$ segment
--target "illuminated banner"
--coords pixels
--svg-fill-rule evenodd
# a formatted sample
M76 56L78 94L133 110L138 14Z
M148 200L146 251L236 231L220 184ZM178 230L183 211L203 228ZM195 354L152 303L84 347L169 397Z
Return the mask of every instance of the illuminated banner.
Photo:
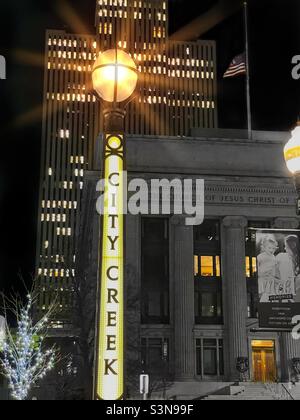
M123 398L123 303L124 259L123 230L124 226L123 205L123 179L124 161L123 136L106 135L105 152L105 165L104 170L105 178L104 207L102 231L101 287L100 324L98 342L98 366L96 378L97 382L97 399L108 400L117 400Z
M258 296L259 300L258 310L259 312L259 324L260 328L293 329L292 318L297 315L300 315L300 230L255 230L255 241L257 261Z

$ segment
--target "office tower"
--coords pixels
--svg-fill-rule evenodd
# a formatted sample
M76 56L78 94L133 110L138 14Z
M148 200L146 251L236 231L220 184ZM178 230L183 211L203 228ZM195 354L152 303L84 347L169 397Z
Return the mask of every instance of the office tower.
M138 98L128 107L127 132L131 134L154 135L189 136L194 128L216 128L217 124L216 95L216 66L215 43L210 41L188 42L168 41L168 3L164 0L141 1L135 0L97 0L96 19L97 41L100 51L118 46L127 50L132 54L139 68L141 81Z
M39 292L38 312L46 311L54 293L58 293L61 312L59 328L69 319L68 311L72 302L72 293L75 274L77 216L82 195L84 170L92 169L94 143L102 127L100 104L93 94L91 87L91 69L98 52L117 46L130 52L137 63L141 80L137 96L129 106L126 121L126 132L130 134L186 137L191 135L193 128L215 128L217 124L216 93L216 68L215 43L211 41L187 42L168 42L168 2L160 0L137 1L129 0L97 0L96 9L96 36L69 34L64 31L48 31L46 35L44 97L40 200L38 227L36 273Z
M40 198L38 226L37 259L37 278L39 293L38 311L46 310L52 298L52 293L59 292L59 304L63 310L69 308L73 280L75 275L75 248L76 214L80 201L84 170L90 167L93 153L93 144L92 139L97 137L99 131L98 118L99 110L98 103L95 98L88 90L91 69L94 61L96 45L94 37L73 35L60 31L47 31L46 38L44 100Z

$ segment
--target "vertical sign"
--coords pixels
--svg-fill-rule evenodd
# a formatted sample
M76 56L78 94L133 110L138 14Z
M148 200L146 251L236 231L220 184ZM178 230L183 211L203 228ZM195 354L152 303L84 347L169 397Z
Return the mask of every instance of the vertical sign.
M259 316L259 324L261 328L273 328L279 330L292 329L292 318L296 315L300 315L300 234L299 230L269 230L256 230L255 240L257 263L258 291L259 305L258 304Z
M102 252L101 269L100 324L98 328L98 347L96 381L96 398L100 400L117 400L123 398L123 322L123 305L124 257L124 217L123 212L124 156L123 135L105 135L105 149L104 172L105 180L104 203L102 230Z

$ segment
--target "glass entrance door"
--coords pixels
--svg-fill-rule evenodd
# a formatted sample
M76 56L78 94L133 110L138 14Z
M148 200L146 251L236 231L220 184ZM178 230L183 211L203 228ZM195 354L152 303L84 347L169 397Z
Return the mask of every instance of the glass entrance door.
M276 382L277 378L276 357L275 349L275 345L274 341L269 341L254 340L252 343L252 358L253 380L254 382L269 383Z

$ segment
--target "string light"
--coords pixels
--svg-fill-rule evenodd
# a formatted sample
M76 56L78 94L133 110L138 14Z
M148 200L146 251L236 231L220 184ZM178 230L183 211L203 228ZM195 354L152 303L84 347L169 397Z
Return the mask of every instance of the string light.
M4 340L0 362L4 374L8 380L12 398L16 400L26 400L32 386L42 379L53 369L58 358L57 350L53 347L44 351L44 334L47 327L49 314L42 319L35 325L32 320L30 315L32 311L33 302L32 295L27 295L27 305L19 309L19 315L17 325L16 335L14 337L7 326L7 333Z

